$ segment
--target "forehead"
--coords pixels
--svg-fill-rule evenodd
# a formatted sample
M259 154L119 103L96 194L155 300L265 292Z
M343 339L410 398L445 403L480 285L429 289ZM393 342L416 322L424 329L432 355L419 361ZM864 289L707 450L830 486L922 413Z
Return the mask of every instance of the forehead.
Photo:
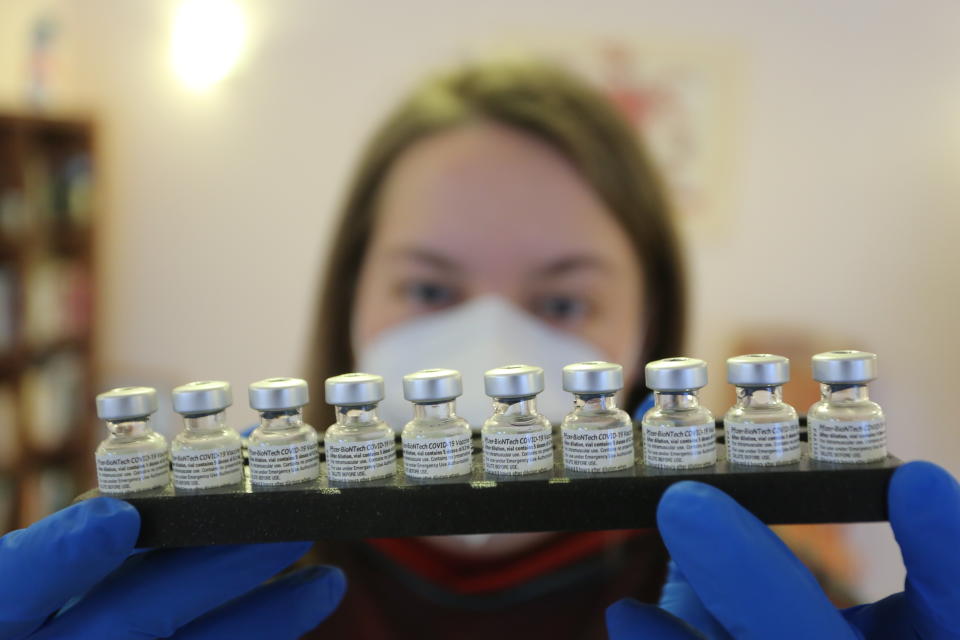
M514 268L572 253L631 251L618 224L596 194L565 157L544 142L522 132L492 123L475 123L429 137L415 144L398 159L381 192L373 245L388 249L415 247L455 254L461 262L489 264L492 256L509 259Z

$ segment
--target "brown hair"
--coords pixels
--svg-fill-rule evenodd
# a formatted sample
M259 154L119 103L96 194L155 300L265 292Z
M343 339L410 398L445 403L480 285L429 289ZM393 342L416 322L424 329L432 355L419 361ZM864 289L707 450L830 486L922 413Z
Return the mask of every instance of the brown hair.
M683 338L686 303L683 270L664 192L650 161L638 143L633 131L603 96L563 70L540 63L495 63L468 66L429 80L414 91L383 124L363 154L345 200L318 295L308 377L311 387L319 390L325 378L353 370L354 362L350 338L351 316L359 273L373 229L379 191L395 162L410 146L430 135L477 120L488 120L515 128L551 145L572 163L613 214L637 253L646 287L647 330L639 364L680 353ZM625 408L631 412L646 392L641 375L627 396ZM308 416L315 426L322 428L326 421L322 402L314 402Z

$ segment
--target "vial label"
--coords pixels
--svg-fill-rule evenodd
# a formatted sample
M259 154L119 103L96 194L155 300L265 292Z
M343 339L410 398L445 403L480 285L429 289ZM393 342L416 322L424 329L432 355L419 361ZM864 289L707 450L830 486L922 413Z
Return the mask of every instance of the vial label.
M505 475L516 475L542 472L552 470L553 458L552 433L548 431L510 435L500 434L483 435L483 452L484 468L487 473Z
M470 435L464 434L459 436L440 438L403 438L404 471L407 475L417 478L435 478L468 474L471 470L472 445Z
M645 464L660 468L683 469L708 466L716 463L716 441L715 424L710 422L705 424L683 426L665 425L642 425Z
M845 463L863 463L884 459L887 454L886 446L885 421L823 421L814 419L808 421L808 436L812 458L821 461Z
M328 441L325 446L328 476L331 480L350 481L371 480L391 476L396 472L396 455L394 438L390 436L379 439L338 443Z
M773 465L797 462L800 458L799 422L794 421L771 423L733 422L725 421L725 439L727 450L727 457L730 462L748 465Z
M287 444L263 444L248 448L251 484L266 486L274 486L290 484L316 479L319 475L319 450L316 441Z
M155 452L140 453L96 455L96 464L99 490L103 493L129 493L165 487L169 480L169 458L166 451L153 451Z
M239 483L243 480L241 448L237 446L218 449L203 450L203 451L179 449L172 452L174 487L180 489L206 489Z
M614 428L601 430L562 430L563 453L564 467L569 470L579 472L597 472L618 470L628 468L634 465L634 431L631 423Z

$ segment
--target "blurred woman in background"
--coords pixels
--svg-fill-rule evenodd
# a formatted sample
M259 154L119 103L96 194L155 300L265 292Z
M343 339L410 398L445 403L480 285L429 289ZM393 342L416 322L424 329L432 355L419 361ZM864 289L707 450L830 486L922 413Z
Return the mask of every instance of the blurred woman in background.
M389 390L381 414L398 431L412 414L398 389L401 375L423 368L446 367L461 370L466 388L457 411L477 427L488 416L491 402L480 393L482 371L515 361L538 365L547 371L547 384L539 405L555 425L571 407L556 377L564 363L597 359L622 363L625 374L624 408L633 415L648 394L641 380L644 362L682 353L685 307L683 270L663 188L632 130L601 95L570 75L550 66L514 63L473 66L426 81L395 111L372 139L348 192L319 292L309 378L312 389L320 390L326 377L360 369L385 376ZM654 531L551 533L371 540L318 546L322 559L345 569L350 586L344 602L316 637L484 637L529 634L571 638L604 637L603 607L624 595L655 601L664 578L666 556ZM331 421L328 406L316 401L310 407L310 423L321 429Z

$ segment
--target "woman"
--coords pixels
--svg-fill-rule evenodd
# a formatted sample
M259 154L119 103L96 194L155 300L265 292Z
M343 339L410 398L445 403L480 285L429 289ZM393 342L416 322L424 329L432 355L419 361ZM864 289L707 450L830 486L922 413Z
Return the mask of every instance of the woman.
M514 64L470 67L432 80L413 93L376 134L349 190L321 287L309 382L318 390L326 377L358 369L385 375L389 389L381 412L399 430L412 413L396 387L401 375L422 368L443 366L462 370L466 389L457 411L479 426L491 404L480 392L482 371L516 360L545 367L549 379L539 406L555 422L571 407L556 377L563 364L597 358L625 365L625 409L634 413L647 394L642 382L642 363L681 352L685 303L680 258L662 190L648 160L636 144L631 130L600 95L553 67ZM485 637L509 627L511 635L548 633L561 637L603 637L603 606L625 594L655 600L664 576L665 558L654 532L594 533L440 537L422 540L378 540L326 547L323 558L344 568L352 587L339 611L323 628L357 637L448 637L452 625L458 637ZM314 402L310 422L321 428L330 422L329 407ZM403 614L415 610L439 624L418 625ZM497 615L475 616L480 609Z
M0 638L294 638L330 617L314 637L604 637L603 610L611 637L684 639L711 638L949 638L960 628L960 489L954 479L930 463L909 463L894 473L889 492L890 519L909 573L904 592L870 605L837 612L812 577L771 531L722 492L700 483L678 482L666 491L657 510L658 529L672 559L665 586L666 556L656 533L640 531L384 540L318 545L315 556L344 568L350 583L347 597L342 571L316 565L258 586L308 550L303 543L132 552L141 521L126 502L110 498L90 499L0 539ZM389 376L420 368L420 361L461 368L475 389L486 358L542 363L600 357L624 363L627 386L624 407L635 412L645 394L639 376L641 362L681 352L684 300L677 250L657 181L626 127L598 96L558 71L536 66L470 68L425 85L391 118L374 141L351 188L321 294L310 378L315 390L326 376L364 367ZM408 411L393 389L387 412L398 427ZM560 395L543 399L547 415L557 419L570 402ZM463 413L476 422L486 411L475 395L463 401ZM323 403L314 403L312 422L321 427L329 422ZM653 601L663 586L659 607L623 597Z

